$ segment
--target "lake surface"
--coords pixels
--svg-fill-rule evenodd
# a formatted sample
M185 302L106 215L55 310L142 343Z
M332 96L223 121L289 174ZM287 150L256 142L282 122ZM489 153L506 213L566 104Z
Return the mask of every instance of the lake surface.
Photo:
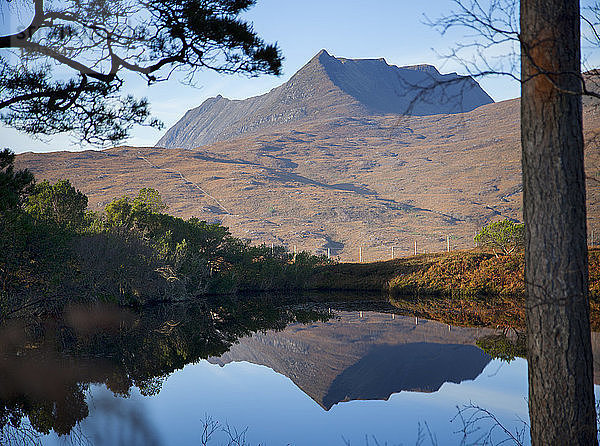
M75 308L63 320L3 329L1 340L2 362L0 366L4 442L12 438L16 444L171 445L202 445L205 429L214 430L207 444L228 444L233 437L239 444L288 445L462 444L465 429L458 410L470 405L485 409L512 432L520 431L527 421L527 363L519 357L509 362L493 359L476 345L478 340L498 334L498 330L456 327L393 313L393 306L350 304L277 306L258 300L214 304L161 306L141 313L124 313L117 309L107 310ZM467 427L469 445L490 432L495 442L507 437L489 418ZM486 414L467 408L462 419ZM17 429L6 420L10 418L23 420Z

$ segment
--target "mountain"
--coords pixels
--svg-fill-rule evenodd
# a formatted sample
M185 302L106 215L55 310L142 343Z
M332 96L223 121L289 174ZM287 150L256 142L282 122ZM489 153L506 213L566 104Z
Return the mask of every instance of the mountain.
M326 410L343 401L358 400L386 400L393 394L403 391L436 392L446 382L458 383L476 378L490 361L490 357L474 345L478 338L495 332L490 329L451 327L437 322L422 320L415 326L415 318L375 312L342 312L336 312L336 317L326 322L307 325L294 324L279 332L257 333L241 339L220 357L208 358L209 362L223 366L231 362L244 361L266 366L288 377L304 392Z
M198 107L188 111L157 143L158 147L191 149L215 142L227 140L289 123L299 123L319 119L348 116L364 116L376 114L408 114L416 116L467 112L493 101L472 78L459 76L455 73L442 75L432 65L423 65L400 67L388 65L385 59L352 59L336 58L322 50L286 82L263 95L243 100L230 100L220 96L206 100Z
M426 111L427 103L415 101L412 115L380 111L403 102L389 93L377 93L384 90L382 82L355 81L370 72L378 80L385 76L369 66L376 66L386 73L404 72L402 68L390 67L382 61L356 61L333 58L323 51L285 84L262 97L241 101L218 99L212 102L244 104L249 107L234 119L225 110L214 118L204 136L239 132L242 127L226 123L246 119L256 123L257 114L274 116L286 109L292 114L304 108L305 118L284 120L228 140L211 143L200 148L117 147L101 151L37 153L18 154L17 166L30 168L38 180L70 178L73 184L89 197L89 208L98 212L114 197L135 194L142 187L158 188L173 215L222 223L236 236L258 243L273 244L324 254L328 251L343 261L356 261L361 246L364 261L389 260L392 246L396 256L413 254L416 241L419 252L444 250L449 236L452 249L472 248L474 235L485 224L503 218L522 220L522 198L519 99L489 103L463 113L440 113L446 100L438 100L440 114L415 114ZM600 149L600 116L593 101L583 102L586 150L588 234L600 234ZM180 140L196 141L200 127L181 130ZM339 85L350 91L350 85L361 86L370 94L346 93ZM426 67L412 68L408 72L438 72ZM490 101L480 94L481 102Z

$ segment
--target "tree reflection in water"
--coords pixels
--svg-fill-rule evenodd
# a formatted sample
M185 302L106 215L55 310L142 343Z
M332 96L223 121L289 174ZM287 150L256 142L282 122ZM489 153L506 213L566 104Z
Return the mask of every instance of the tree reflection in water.
M160 393L163 382L170 373L191 363L226 352L239 338L261 330L283 330L288 323L324 321L331 317L327 312L277 305L270 299L219 299L190 303L159 305L136 312L100 305L68 308L61 317L44 320L12 321L0 329L0 444L36 444L42 435L54 432L60 436L69 434L71 443L85 444L90 442L76 427L89 413L87 394L91 384L103 384L116 395L127 397L133 387L137 387L143 396ZM116 398L93 400L95 412L100 414L94 433L94 444L153 445L153 430L140 410L122 412Z

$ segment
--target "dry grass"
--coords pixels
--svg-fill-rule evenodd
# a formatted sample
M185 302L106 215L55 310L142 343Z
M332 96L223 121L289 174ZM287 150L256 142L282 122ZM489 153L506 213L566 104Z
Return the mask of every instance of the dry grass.
M466 250L448 253L424 254L382 262L364 263L341 263L318 268L313 275L309 284L310 289L328 289L385 291L393 295L456 295L520 295L524 294L523 277L523 259L520 255L497 257L493 254L474 250Z
M388 289L392 295L412 295L416 294L435 295L485 295L490 296L513 295L525 295L525 286L523 277L524 267L524 260L522 255L501 256L497 257L492 254L473 251L465 251L441 255L433 256L423 259L420 269L410 272L403 272L390 279Z
M522 253L504 256L499 256L476 249L446 253L426 254L386 261L369 263L338 263L317 268L309 283L310 289L325 289L387 291L393 296L406 295L450 296L454 295L467 296L525 296L524 271L524 258ZM589 256L590 294L595 298L600 298L600 249L590 249Z

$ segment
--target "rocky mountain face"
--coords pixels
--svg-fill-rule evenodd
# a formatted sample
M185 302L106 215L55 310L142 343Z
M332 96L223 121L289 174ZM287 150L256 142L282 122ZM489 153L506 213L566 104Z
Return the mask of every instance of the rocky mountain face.
M488 329L450 327L437 322L421 320L415 325L415 318L374 312L344 312L336 312L337 317L327 322L308 325L293 324L281 332L257 333L238 342L226 353L218 358L209 358L210 362L223 366L232 361L245 361L266 366L288 377L303 391L326 410L343 401L387 399L394 393L405 391L435 392L446 382L458 383L476 378L490 361L489 356L474 345L477 338L493 332Z
M376 114L406 114L415 116L467 112L493 101L471 77L459 77L456 73L441 75L434 66L426 65L399 67L387 64L384 59L346 59L333 57L323 49L287 82L263 95L243 100L230 100L220 96L208 99L198 107L188 111L157 143L157 147L190 149L291 123L307 122L312 120L351 116L355 117Z

